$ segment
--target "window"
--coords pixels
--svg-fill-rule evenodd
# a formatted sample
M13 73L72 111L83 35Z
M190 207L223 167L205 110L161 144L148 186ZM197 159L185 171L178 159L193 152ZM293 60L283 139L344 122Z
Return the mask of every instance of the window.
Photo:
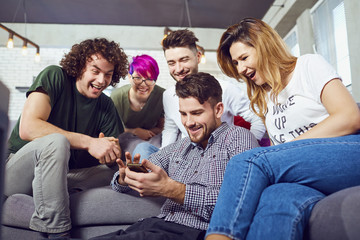
M346 25L344 5L343 0L324 0L314 7L312 11L312 16L314 33L315 43L315 49L316 53L320 54L329 62L334 66L338 73L342 78L344 85L350 88L351 86L351 82L350 61L349 56Z
M297 37L297 30L296 26L286 35L288 36L285 36L284 40L292 54L296 57L299 57L300 55L300 50Z

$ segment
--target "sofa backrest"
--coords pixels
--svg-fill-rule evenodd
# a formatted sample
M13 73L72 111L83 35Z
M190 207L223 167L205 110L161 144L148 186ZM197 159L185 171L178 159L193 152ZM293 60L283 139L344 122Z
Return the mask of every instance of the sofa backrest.
M0 161L0 192L1 200L3 195L4 175L5 157L5 153L7 148L7 144L8 124L9 120L8 118L9 96L9 91L5 85L0 81ZM0 211L0 223L1 225L2 208L2 204L1 202Z

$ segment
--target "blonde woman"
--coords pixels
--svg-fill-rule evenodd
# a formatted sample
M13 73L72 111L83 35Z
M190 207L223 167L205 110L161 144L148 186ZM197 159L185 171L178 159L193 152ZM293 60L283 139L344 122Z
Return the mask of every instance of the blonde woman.
M320 55L309 54L296 58L289 53L284 42L272 28L262 21L254 18L246 18L239 23L228 28L222 36L217 52L218 62L223 72L229 76L246 82L252 109L264 120L270 138L274 146L253 149L233 157L227 166L223 182L207 233L207 240L216 239L268 239L266 221L258 221L257 214L263 214L266 209L260 206L262 195L273 186L294 186L297 190L297 195L285 194L266 201L287 201L292 203L303 199L303 206L307 208L308 200L313 204L321 197L351 186L360 185L360 134L360 113L357 105L335 71ZM283 210L293 218L283 218L283 216L273 216L273 222L277 221L278 231L272 231L271 239L302 239L302 231L306 223L302 222L301 211L296 212ZM257 235L249 232L256 220Z

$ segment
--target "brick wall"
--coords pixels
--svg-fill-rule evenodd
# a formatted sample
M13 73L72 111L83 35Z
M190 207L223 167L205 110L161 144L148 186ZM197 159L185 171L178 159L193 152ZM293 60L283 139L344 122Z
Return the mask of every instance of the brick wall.
M0 80L10 89L9 118L10 120L14 120L18 119L23 107L25 100L25 92L17 90L16 87L26 87L30 86L35 76L44 68L49 65L58 65L63 55L70 49L62 48L41 48L41 62L34 62L35 49L28 47L28 53L25 57L21 53L21 48L8 49L5 47L0 47ZM153 57L158 62L160 70L160 74L158 79L157 84L165 88L174 85L175 81L170 77L165 59L162 50L125 50L126 54L130 57L142 54L147 54ZM207 60L206 64L200 64L199 69L200 71L209 72L217 78L226 79L219 69L216 62L216 56L215 52L208 52L206 55ZM121 86L128 83L128 80L121 80L117 87ZM109 93L112 89L108 89L105 93Z

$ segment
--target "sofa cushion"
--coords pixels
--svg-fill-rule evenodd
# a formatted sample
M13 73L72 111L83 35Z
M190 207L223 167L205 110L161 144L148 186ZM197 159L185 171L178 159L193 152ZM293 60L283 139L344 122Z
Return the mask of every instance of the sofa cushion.
M1 232L0 239L7 240L37 240L46 239L47 237L47 235L43 233L38 232L27 229L12 227L11 227L3 225L1 227Z
M116 192L109 187L101 187L88 190L71 195L70 204L72 224L75 226L92 225L106 225L131 224L142 218L144 218L158 215L160 213L160 209L164 201L164 198L141 198L138 193L134 191L131 191L127 193L120 193Z
M357 187L348 188L330 195L318 202L313 209L309 222L306 240L307 239L314 240L320 240L324 239L329 240L356 240L360 239L360 186L355 186Z
M31 217L35 209L32 197L24 194L15 194L7 198L3 205L3 209L2 224L10 226L24 228L28 228L30 220Z
M134 191L124 194L113 191L110 187L100 187L72 194L70 197L70 205L72 224L74 227L100 225L116 225L131 224L135 222L139 219L158 215L162 204L165 200L162 198L142 198ZM3 224L8 226L17 227L28 229L30 219L34 211L33 197L23 194L15 194L7 198L3 206Z

